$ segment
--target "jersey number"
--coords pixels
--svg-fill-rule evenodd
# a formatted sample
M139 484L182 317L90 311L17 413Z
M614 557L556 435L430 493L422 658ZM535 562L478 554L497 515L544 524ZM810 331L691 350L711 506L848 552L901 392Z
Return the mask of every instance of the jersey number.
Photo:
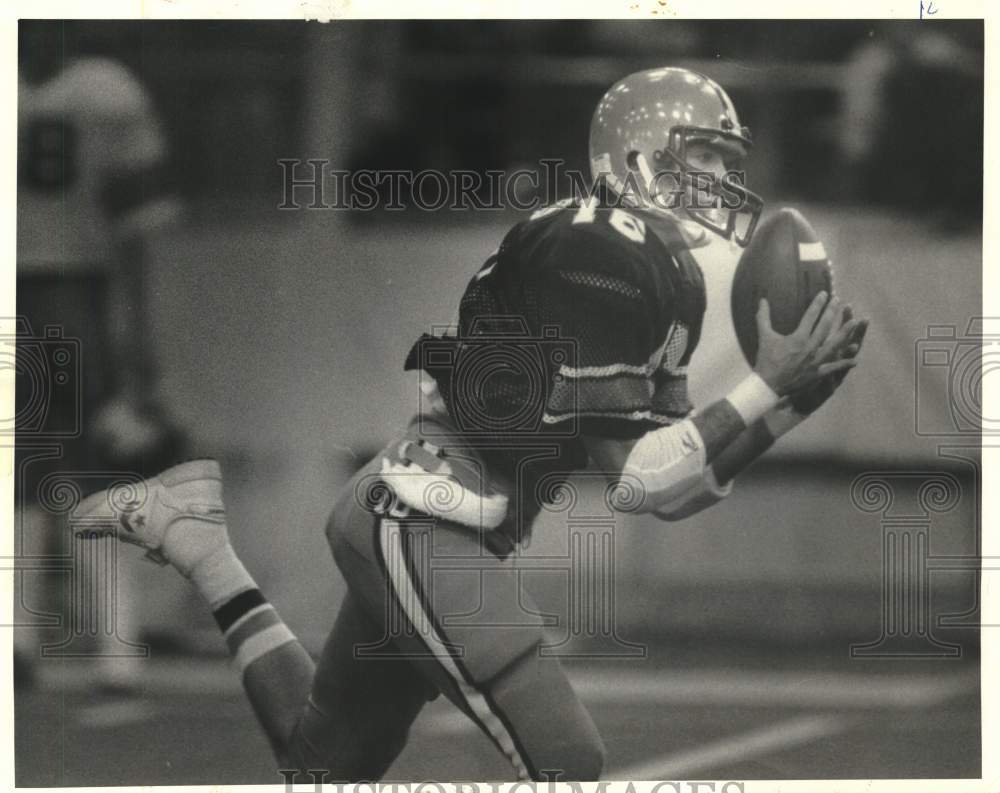
M608 214L602 216L607 218L609 225L629 240L640 244L644 242L646 232L645 223L640 219L619 208L615 208ZM595 222L598 203L596 199L591 198L583 202L575 214L572 221L574 225ZM555 205L536 211L530 219L535 220L546 216L567 207L570 201L563 201Z
M75 181L76 171L75 155L76 145L74 126L61 119L51 118L35 119L28 125L22 151L23 155L19 170L23 183L34 189L51 191L67 189Z

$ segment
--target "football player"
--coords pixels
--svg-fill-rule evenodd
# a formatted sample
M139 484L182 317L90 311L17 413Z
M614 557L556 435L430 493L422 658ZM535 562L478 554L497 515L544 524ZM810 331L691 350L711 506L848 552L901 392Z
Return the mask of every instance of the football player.
M60 438L58 457L46 452L35 431L21 424L39 390L30 366L16 384L18 426L19 490L25 523L39 537L52 536L55 516L40 504L42 485L48 475L70 475L89 466L120 467L101 442L124 416L110 412L111 384L136 368L121 362L144 358L141 311L134 311L143 293L136 285L141 273L144 240L173 221L181 208L168 188L166 138L148 90L127 68L112 59L74 54L76 38L63 22L35 20L19 24L17 237L16 242L17 312L40 337L50 325L79 342L85 362L78 392L68 387L45 393L48 423L73 428ZM86 625L96 640L92 652L108 687L128 687L138 679L137 659L129 643L138 638L137 613L143 589L133 566L116 570L117 588L129 596L120 599L114 624ZM35 572L25 576L26 600L51 600L62 588ZM151 458L163 449L157 437L138 438L131 432L132 459ZM81 584L94 597L100 597L96 577ZM165 422L157 422L160 435L171 430ZM80 572L89 579L89 567L80 560ZM24 637L20 631L17 638L29 646L35 642ZM127 419L139 412L128 404Z
M421 371L421 409L403 436L394 438L345 488L326 528L334 556L349 590L318 662L314 663L245 571L228 539L218 464L209 460L188 462L148 481L124 503L113 491L93 495L77 507L78 530L112 531L170 563L193 582L210 606L243 678L246 691L284 769L326 769L329 781L381 778L405 745L410 727L426 701L443 693L481 727L521 779L597 779L605 750L592 719L575 694L558 659L539 652L546 638L537 609L519 588L518 548L562 481L592 462L629 496L610 500L625 509L679 520L726 497L733 477L830 393L813 387L854 367L864 325L837 300L818 295L795 332L785 337L772 330L766 303L759 310L760 351L754 372L722 399L695 411L688 398L685 370L698 342L706 299L703 278L691 251L714 234L746 245L762 205L730 172L749 151L750 138L725 92L711 79L688 70L666 68L630 75L609 90L595 111L590 140L594 176L608 187L603 194L541 210L513 228L470 281L460 303L457 327L439 337L425 336L415 344L405 366Z

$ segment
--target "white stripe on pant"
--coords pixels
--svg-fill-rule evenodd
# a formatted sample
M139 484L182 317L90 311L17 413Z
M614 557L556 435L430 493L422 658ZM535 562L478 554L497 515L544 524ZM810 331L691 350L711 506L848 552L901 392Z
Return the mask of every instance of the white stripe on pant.
M388 575L397 600L412 625L437 660L453 680L469 708L513 765L520 780L531 780L527 764L519 752L514 739L500 717L494 712L485 696L465 678L448 648L447 644L438 634L433 621L426 611L409 573L402 546L404 540L399 522L388 518L382 518L380 528L380 544Z

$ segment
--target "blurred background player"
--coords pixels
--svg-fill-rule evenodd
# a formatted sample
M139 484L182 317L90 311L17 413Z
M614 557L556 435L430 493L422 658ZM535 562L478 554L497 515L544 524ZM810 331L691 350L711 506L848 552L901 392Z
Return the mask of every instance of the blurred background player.
M17 311L31 333L42 336L47 326L58 327L65 337L80 339L81 380L67 398L43 393L22 368L16 385L18 417L31 410L31 400L49 400L48 426L77 423L74 434L56 438L61 448L53 454L39 454L39 430L17 425L18 456L25 467L18 491L23 517L24 555L70 553L52 538L53 517L38 489L47 474L65 474L70 481L83 472L112 471L151 472L175 459L183 438L157 404L155 365L147 340L148 305L144 285L144 246L148 235L174 221L180 205L169 189L166 142L148 93L128 68L109 58L76 56L77 41L57 22L20 24L18 96ZM134 642L140 638L136 612L142 606L141 574L130 564L117 568L117 624L88 625L93 645L73 649L98 659L102 679L110 686L128 686L136 677ZM70 616L62 591L67 577L25 571L22 595L26 608ZM112 586L116 578L105 569L83 584L96 599L99 588ZM23 659L38 655L38 636L19 632ZM46 632L45 643L59 643L57 631Z
M853 51L847 65L839 141L845 161L844 178L883 203L923 213L941 231L953 233L978 224L982 214L982 194L978 164L981 108L979 95L980 65L963 36L926 27L906 31L890 23L879 26L879 37L872 36ZM911 165L914 161L950 162L948 177L936 179ZM934 118L938 130L926 138L909 133L927 118ZM882 176L888 171L895 175L890 181Z

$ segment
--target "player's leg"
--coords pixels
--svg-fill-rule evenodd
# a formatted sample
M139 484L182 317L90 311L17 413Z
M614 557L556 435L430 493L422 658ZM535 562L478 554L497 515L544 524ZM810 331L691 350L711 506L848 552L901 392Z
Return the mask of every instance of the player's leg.
M418 522L412 528L384 520L383 547L392 554L391 532L399 531L411 536L397 545L409 576L393 575L397 590L409 608L423 606L426 612L421 619L451 658L440 665L456 680L452 690L521 774L536 780L556 779L578 781L598 779L604 762L604 744L591 717L577 697L558 658L542 658L540 648L548 640L536 605L523 587L523 580L512 558L500 559L484 554L466 570L455 569L455 559L468 558L470 547L479 548L483 540L464 527L441 520L433 526L433 541L420 542L420 534L428 530Z
M289 750L296 727L300 719L313 681L315 664L298 640L293 637L270 604L265 603L262 610L256 612L258 618L263 614L273 620L271 627L260 630L250 625L254 617L249 617L244 625L249 633L245 639L239 637L240 627L235 626L227 632L227 643L233 656L242 668L242 681L245 692L281 766L298 768L288 762ZM293 638L286 641L266 635L273 628L286 633ZM255 642L259 645L248 652L247 647ZM242 661L240 657L241 653L248 653Z
M437 689L422 676L410 661L400 656L396 647L385 642L386 632L382 613L375 617L365 611L356 595L350 591L342 605L333 630L327 640L317 665L316 673L308 701L292 737L286 762L290 768L326 771L325 782L375 781L382 777L405 746L411 726L425 703L439 694Z
M137 486L114 487L85 499L74 512L73 529L82 535L115 532L121 539L148 547L155 558L165 559L191 580L210 607L242 676L243 687L283 769L327 771L330 781L378 780L403 748L411 725L425 702L438 692L391 644L385 645L386 630L379 610L366 615L348 594L317 666L268 603L231 548L226 530L219 469L215 461L201 460L178 466ZM355 649L383 644L386 650L371 657L361 657Z
M605 751L602 739L590 715L577 696L558 659L540 657L537 644L532 651L508 662L499 674L483 685L498 712L503 714L533 768L535 779L570 781L588 781L598 779L603 768Z
M536 610L524 592L514 563L482 553L480 535L464 527L424 517L396 519L373 519L367 543L352 546L360 556L373 552L373 562L381 569L385 590L379 594L359 588L368 609L379 608L379 597L389 598L389 607L402 616L391 640L417 659L413 664L480 727L508 759L520 779L592 780L599 777L604 757L603 744L593 721L575 694L558 659L540 657L539 648L546 638ZM345 538L333 536L339 557L344 555Z
M85 498L72 513L71 521L74 531L81 536L113 534L126 541L146 547L155 559L170 563L195 586L210 607L238 668L251 703L279 758L283 758L310 692L315 664L263 595L236 555L229 541L222 498L221 472L215 460L199 460L177 466L139 484L125 483Z

